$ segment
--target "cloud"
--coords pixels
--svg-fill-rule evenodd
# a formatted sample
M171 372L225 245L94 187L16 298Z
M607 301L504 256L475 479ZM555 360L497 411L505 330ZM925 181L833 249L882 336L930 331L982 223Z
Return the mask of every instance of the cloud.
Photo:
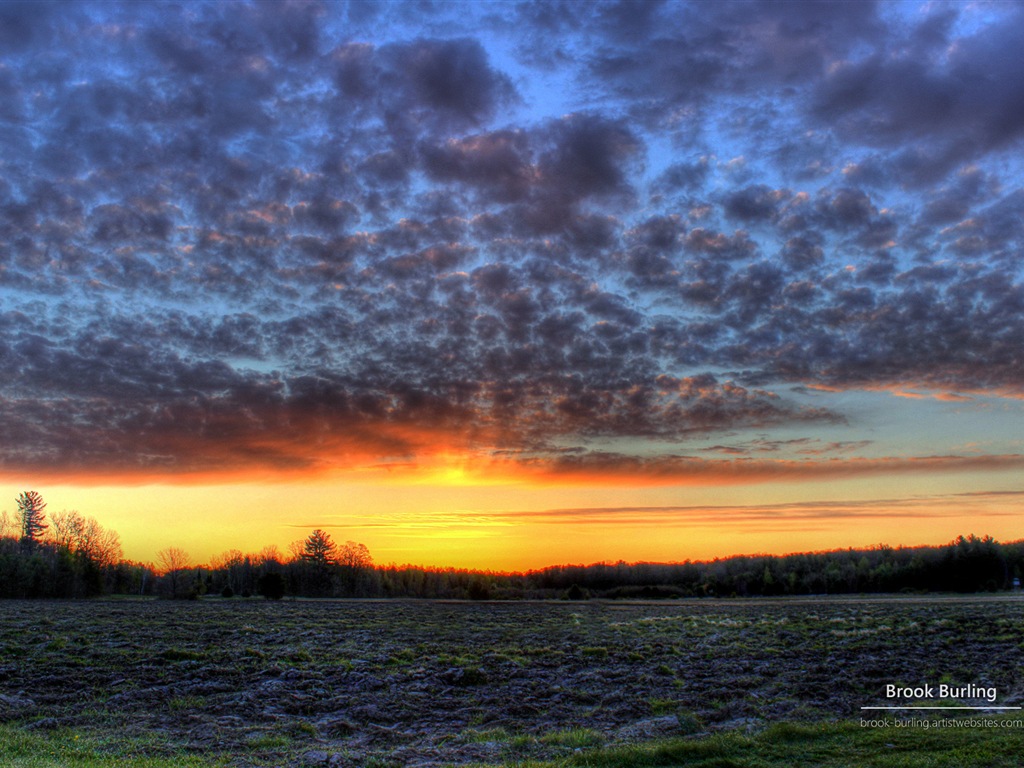
M391 43L378 47L365 43L347 43L334 51L332 57L335 67L334 79L341 96L372 110L370 114L382 118L397 137L406 131L415 131L418 124L433 130L481 125L489 119L501 105L516 100L516 91L508 78L490 66L486 52L478 40L469 39L421 39Z
M450 139L440 146L425 146L422 150L425 168L430 176L440 181L458 181L480 189L488 197L500 202L513 202L527 197L535 180L536 173L527 135L520 132L499 131L491 133Z
M584 475L628 442L609 477L723 477L726 466L676 456L686 442L707 438L735 462L734 477L812 476L823 469L759 462L768 445L730 432L797 430L819 456L840 454L855 468L862 445L843 433L853 420L837 406L814 408L793 387L925 393L942 398L1022 395L1022 285L1017 256L1024 236L1018 162L1018 9L998 8L991 23L966 6L915 13L874 3L782 4L617 3L423 7L413 20L404 7L243 2L194 6L80 4L70 13L9 3L0 8L1 239L0 427L25 438L2 447L3 468L186 474L219 471L312 472L366 464L426 461L442 449L475 457L518 456L537 477Z
M826 443L818 439L805 437L785 440L773 440L762 438L738 444L726 445L716 445L704 448L703 452L740 456L744 456L754 453L774 453L786 450L793 450L797 455L816 456L821 456L834 453L848 453L870 446L873 441L850 441L830 442Z
M542 483L610 485L721 485L802 480L825 480L859 477L944 472L1006 471L1024 467L1024 456L1013 454L985 456L927 456L911 458L889 457L878 459L856 458L823 460L709 460L691 456L669 455L649 459L612 453L591 452L583 455L562 457L553 460L525 459L516 467L517 471Z
M763 184L741 188L730 193L726 198L723 206L725 215L730 218L746 221L770 220L776 217L778 207L791 193L785 190L774 190Z
M20 313L5 313L3 361L11 376L4 402L4 421L23 439L8 446L2 463L11 470L53 464L81 470L106 466L125 472L160 466L174 474L218 467L230 472L250 467L304 470L348 465L353 461L429 458L443 444L447 450L545 449L558 440L603 437L640 437L668 440L723 429L790 423L838 423L843 417L823 409L797 406L769 391L747 388L707 375L683 379L636 370L624 377L616 362L621 355L643 354L644 344L632 340L639 317L607 295L584 293L579 302L589 315L549 314L544 318L508 267L478 269L473 277L483 297L491 296L499 345L468 357L447 340L448 329L434 322L404 323L409 340L389 335L375 341L343 313L325 310L277 323L244 312L204 321L176 312L142 322L125 315L79 330ZM268 358L290 365L292 372L261 372ZM431 309L410 305L405 321ZM321 362L307 373L301 371L311 357ZM355 345L347 356L334 349L344 344ZM584 339L599 339L600 349Z
M743 523L772 523L799 526L818 521L859 520L870 522L904 519L934 519L938 517L960 517L963 513L963 493L946 496L923 496L856 501L824 500L756 505L688 505L562 508L539 510L512 510L490 514L494 519L539 522L554 524L615 522L662 527L669 525L717 525ZM979 501L998 500L1005 495L1014 496L1018 493L980 492L969 496ZM1009 510L985 509L985 515L1008 516L1014 513Z
M846 60L833 67L816 89L814 114L835 123L841 135L854 141L880 147L900 148L909 141L924 140L920 149L896 149L897 161L911 176L910 183L925 183L936 180L958 164L1019 139L1024 128L1024 117L1019 108L1020 61L1014 52L1022 41L1019 8L1007 8L1007 17L953 43L948 36L948 15L941 16L943 30L930 19L918 30L930 33L919 37L915 47L894 53L880 51L861 60Z
M704 103L715 95L760 87L769 84L795 84L820 74L833 57L878 34L877 10L874 3L830 4L802 10L771 3L754 3L705 9L686 3L669 3L648 7L643 17L650 33L646 36L608 34L590 58L592 81L604 83L636 107L636 115L664 123L680 105Z

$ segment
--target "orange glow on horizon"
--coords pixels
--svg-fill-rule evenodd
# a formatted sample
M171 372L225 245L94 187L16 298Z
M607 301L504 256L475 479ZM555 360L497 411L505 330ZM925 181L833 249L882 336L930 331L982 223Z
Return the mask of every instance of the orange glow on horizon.
M893 440L889 455L860 455L882 447L865 428L845 453L818 439L765 441L755 436L737 438L725 459L703 444L643 443L652 456L593 450L542 453L503 447L511 441L496 428L472 430L453 416L448 429L400 424L367 425L342 433L308 428L282 436L263 435L191 445L164 443L168 455L186 456L179 471L156 467L131 470L56 467L0 468L0 509L13 510L15 495L26 489L40 490L52 510L75 509L120 533L127 558L153 562L168 545L183 548L197 564L230 549L254 553L271 544L285 551L315 528L324 528L339 542L352 540L367 544L376 562L516 571L563 563L704 559L756 552L777 554L878 544L940 544L970 532L1012 541L1021 538L1018 496L965 496L991 489L998 475L1017 477L1024 464L1018 441L989 446L963 439L945 455L913 455L914 449L937 450L929 441L909 446ZM763 442L779 442L783 450L765 449Z
M901 478L890 483L824 482L814 487L825 501L785 501L791 489L779 486L772 494L751 489L743 501L725 502L722 488L632 487L577 488L544 486L405 483L382 486L359 482L341 486L333 483L116 486L35 486L49 503L49 511L74 508L120 534L127 559L155 562L159 551L172 545L186 550L196 565L232 548L253 554L272 544L287 554L289 545L322 527L338 542L353 540L366 544L378 565L393 563L520 572L556 564L613 561L677 562L755 553L775 554L888 544L898 545L943 544L962 534L991 535L1003 541L1023 539L1018 512L1024 492L962 494L956 490L928 491L936 479L925 475L914 485ZM2 488L11 501L0 507L10 510L19 487ZM961 483L946 483L951 490L963 487ZM888 489L897 495L877 497Z
M12 482L28 476L36 483L59 483L83 486L210 485L258 482L272 485L331 481L365 483L430 484L478 486L513 483L541 486L714 486L913 473L1006 471L1024 468L1024 454L941 455L913 457L834 457L818 459L707 459L688 456L662 456L646 458L600 453L573 459L526 458L512 459L484 458L478 453L456 454L448 451L397 462L380 461L329 466L325 460L314 468L280 469L257 467L174 472L130 471L99 471L0 469L0 478Z

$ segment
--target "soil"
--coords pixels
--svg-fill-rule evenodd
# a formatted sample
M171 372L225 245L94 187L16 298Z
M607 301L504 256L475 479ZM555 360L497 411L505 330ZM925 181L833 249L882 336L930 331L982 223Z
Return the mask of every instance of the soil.
M59 729L136 741L151 753L179 754L183 751L229 756L236 765L429 766L555 757L582 747L737 729L751 731L779 721L812 722L860 717L863 706L898 703L885 698L886 684L996 687L999 706L1024 702L1024 601L1017 596L988 597L707 600L637 603L595 602L490 603L379 601L270 601L210 598L191 603L144 600L0 603L0 720L31 729ZM983 698L955 702L984 706Z

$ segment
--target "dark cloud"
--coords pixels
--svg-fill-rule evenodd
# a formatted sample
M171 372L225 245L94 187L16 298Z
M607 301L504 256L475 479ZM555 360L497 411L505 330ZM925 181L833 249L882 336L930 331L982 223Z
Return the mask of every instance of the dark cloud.
M422 149L424 168L432 178L445 182L456 181L481 189L487 197L505 203L526 199L536 182L534 164L528 136L523 132L499 131L491 133L449 140L441 146L427 146Z
M1017 151L1021 128L1019 9L997 7L994 24L957 5L921 15L874 3L548 3L417 8L351 3L0 5L0 331L0 420L4 469L45 466L191 472L258 467L314 471L329 463L409 459L444 448L592 465L596 444L630 440L655 456L672 444L729 431L842 428L844 414L806 405L813 387L926 388L948 394L1023 392L1020 251L1024 237ZM717 438L720 451L854 454L866 446L842 439L807 443ZM681 466L678 458L634 460L646 467Z
M825 191L818 199L816 209L824 226L836 230L844 231L854 228L866 227L877 214L877 210L866 193L858 189L845 188L837 190L833 195Z
M551 460L526 459L518 462L522 471L531 472L541 478L556 477L566 483L579 482L591 485L614 484L627 477L631 482L645 482L652 485L682 483L716 485L732 482L814 480L829 480L886 475L929 474L938 472L1012 470L1024 467L1024 456L1013 454L993 456L929 456L913 459L890 457L879 459L850 459L842 461L779 460L773 461L708 459L684 455L667 455L651 458L606 452L592 452L583 455L566 456Z
M0 52L7 54L24 52L37 45L46 46L50 41L53 34L53 27L59 8L59 2L35 2L27 0L21 1L13 0L0 5Z
M798 270L810 268L821 263L824 258L824 252L822 247L824 240L818 233L812 232L805 235L795 236L786 241L781 252L782 259L788 266Z
M757 251L757 244L750 238L749 233L743 230L737 230L731 235L707 230L703 228L697 228L690 231L685 238L684 244L688 251L728 260L736 260L749 258L755 255Z
M744 221L770 220L776 217L778 206L791 194L784 190L774 190L764 185L756 185L743 188L730 193L726 197L723 205L726 216Z
M439 41L421 40L387 49L384 56L393 69L408 78L402 86L407 90L406 98L416 107L444 114L450 113L458 119L470 124L476 124L490 116L501 101L511 98L514 92L508 79L489 67L485 51L478 41L469 39Z
M515 100L518 96L509 78L491 67L485 50L476 39L419 39L388 44L378 48L366 43L348 43L334 51L335 81L342 97L373 106L372 116L383 118L399 135L419 124L435 129L478 126L490 119L498 108Z
M638 117L665 125L674 123L673 114L683 105L699 105L722 93L739 92L766 86L797 85L821 74L835 56L842 55L880 31L875 3L797 5L755 2L722 4L711 9L688 3L651 4L633 16L633 25L623 25L623 29L635 29L637 24L650 32L642 37L635 34L609 35L591 58L593 82L605 83L631 105ZM621 4L616 12L605 11L603 19L628 10L631 4Z
M842 136L854 142L893 149L895 164L903 170L902 180L917 184L938 180L956 166L1019 139L1024 129L1024 113L1021 109L1021 62L1017 52L1024 38L1020 7L1006 6L1007 17L953 43L949 39L952 17L948 9L928 18L916 28L912 47L897 52L882 49L862 59L842 61L817 85L813 112L820 118L834 124ZM923 142L907 150L907 142Z
M705 156L695 162L689 163L675 163L666 168L656 180L653 187L656 191L671 192L681 190L685 191L700 189L705 184L710 172L709 162Z

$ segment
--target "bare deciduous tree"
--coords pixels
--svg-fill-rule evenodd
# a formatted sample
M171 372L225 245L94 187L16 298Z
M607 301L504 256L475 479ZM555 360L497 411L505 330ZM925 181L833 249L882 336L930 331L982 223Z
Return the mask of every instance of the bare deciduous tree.
M242 564L245 557L241 551L237 549L231 549L210 558L209 565L210 569L215 570L228 570Z
M373 567L373 560L368 549L364 544L352 541L348 541L340 549L337 558L337 562L343 567L360 569Z
M77 542L81 539L85 523L84 517L77 510L62 510L51 515L50 522L50 535L54 543L71 551L75 551L77 547Z
M190 556L183 550L177 547L169 547L157 553L159 563L164 573L183 570L190 567Z
M106 529L94 518L84 516L75 510L63 510L51 516L51 536L54 543L86 558L100 568L112 565L123 557L119 536L115 531Z
M373 561L368 549L364 544L349 540L340 548L337 560L340 567L340 581L343 595L351 597L358 596L365 593L365 578L367 574L373 567Z
M185 593L185 576L183 572L190 567L190 556L183 550L177 547L169 547L157 553L158 561L163 573L167 580L172 598L182 597Z
M265 567L269 565L279 565L284 562L284 557L276 545L266 545L256 556L256 562L261 566Z
M79 546L81 551L99 567L105 567L112 566L122 558L123 554L119 534L115 531L103 528L95 519L86 518L86 525Z

